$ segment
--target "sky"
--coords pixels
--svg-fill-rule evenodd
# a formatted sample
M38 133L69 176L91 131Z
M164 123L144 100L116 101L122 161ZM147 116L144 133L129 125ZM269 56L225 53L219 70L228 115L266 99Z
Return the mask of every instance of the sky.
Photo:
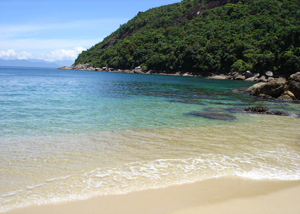
M143 12L151 8L174 3L182 1L180 0L0 0L0 59L39 59L48 61L67 60L75 60L79 53L102 41L106 37L119 28L121 24L125 23L135 16L139 11Z

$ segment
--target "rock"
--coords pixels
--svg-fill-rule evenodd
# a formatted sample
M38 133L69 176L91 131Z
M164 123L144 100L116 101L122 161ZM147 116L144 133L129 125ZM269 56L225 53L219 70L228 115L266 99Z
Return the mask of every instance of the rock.
M256 76L249 71L246 71L245 73L245 77L248 78L249 78Z
M284 85L286 83L286 79L284 77L280 77L277 79L275 79L276 83L280 85Z
M144 74L143 70L141 69L134 69L133 72L139 74Z
M251 77L248 78L244 80L246 81L255 81L257 77L255 76Z
M289 80L287 85L287 89L293 93L296 98L296 99L300 99L300 82L292 80Z
M87 63L85 64L81 64L73 65L72 64L71 69L76 70L94 70L93 66Z
M59 67L58 69L71 70L73 68L66 66L61 66L63 67Z
M235 80L245 80L247 78L243 75L239 75L235 77Z
M289 79L292 80L299 82L300 82L300 72L297 72L297 73L290 75Z
M278 97L284 92L285 86L286 81L285 78L279 78L274 80L273 80L267 83L263 84L255 89L251 91L251 95L258 96L259 94L263 94L271 96L276 98Z
M267 78L265 76L261 76L259 79L258 77L258 81L261 82L267 82Z
M289 96L293 99L296 99L295 95L290 91L286 91L285 90L284 95L288 95Z
M261 83L263 82L259 83L258 83L252 86L245 90L247 91L245 92L252 93L252 91L253 91L265 84L266 83Z
M231 72L227 74L226 79L234 80L239 74L240 73L233 71L235 72Z
M288 116L290 114L280 111L276 111L270 110L265 106L263 106L259 104L260 105L258 105L254 107L250 107L245 109L246 112L253 113L263 114L274 115L284 116Z
M286 94L284 94L279 97L277 98L280 100L288 101L292 101L293 99L293 98Z
M266 80L269 82L275 79L276 78L270 77Z
M273 72L269 71L268 70L265 74L265 76L269 77L273 77Z
M225 75L215 75L207 77L207 79L227 79L227 76Z
M264 94L261 94L257 95L258 97L268 99L273 99L273 97L269 95Z
M293 93L296 99L300 99L300 72L298 72L296 73L291 75L288 80L286 88L287 90Z
M269 110L271 111L267 111L266 114L271 115L285 116L289 116L290 114L280 111L275 111Z
M260 105L258 105L254 107L250 107L245 109L245 111L252 112L260 113L267 112L269 109L265 106L263 106L259 104Z
M193 116L201 117L205 118L219 120L227 120L225 121L235 120L236 118L235 116L228 114L222 113L206 112L199 112L194 111L190 112L186 115Z
M239 93L239 90L238 89L234 89L229 91L232 93Z
M150 70L146 73L150 74L154 74L159 73L155 70Z

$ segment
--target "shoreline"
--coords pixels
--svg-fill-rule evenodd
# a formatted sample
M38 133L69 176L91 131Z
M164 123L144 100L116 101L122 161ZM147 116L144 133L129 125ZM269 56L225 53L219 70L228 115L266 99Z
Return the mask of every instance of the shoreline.
M105 67L99 68L101 67L94 67L90 64L86 63L87 64L79 64L70 66L64 66L57 68L64 70L72 70L95 71L103 72L122 73L140 74L153 75L161 75L174 76L193 77L210 79L223 80L227 79L230 80L234 80L254 82L267 82L273 80L274 78L273 72L267 71L263 76L258 73L251 73L250 71L246 71L242 73L236 72L230 72L226 74L223 74L211 72L207 72L197 73L186 71L170 71L162 70L164 71L158 70L143 70L140 66L133 69L118 69Z
M178 185L155 189L144 190L121 195L115 195L99 196L82 201L73 201L65 203L26 207L5 212L5 214L42 214L64 213L80 214L89 213L89 214L98 213L107 214L105 213L122 214L126 213L135 214L146 213L157 214L191 214L195 213L199 214L204 213L254 213L258 214L273 213L278 214L291 213L299 213L300 207L298 200L300 193L300 181L259 180L254 180L231 176L214 178L198 182Z
M219 80L227 80L242 81L251 82L254 84L244 91L250 94L250 95L259 97L265 99L274 99L291 102L300 100L300 72L295 73L287 77L276 76L270 71L265 72L264 74L256 73L251 73L250 71L246 71L242 73L236 72L229 72L228 74L208 73L195 74L191 72L183 72L179 71L175 72L166 71L144 70L140 67L136 67L135 69L129 70L116 69L104 67L102 68L95 68L89 64L77 64L79 65L65 66L60 67L57 69L68 70L75 70L94 71L103 72L126 73L138 74L153 75L157 75L176 76L189 77L210 79Z

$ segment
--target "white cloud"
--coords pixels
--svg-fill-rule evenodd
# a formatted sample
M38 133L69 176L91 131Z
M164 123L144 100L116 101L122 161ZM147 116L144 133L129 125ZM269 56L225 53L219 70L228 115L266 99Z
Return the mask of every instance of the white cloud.
M42 58L47 61L67 60L75 60L80 53L86 49L82 47L77 47L72 50L59 49L52 51L49 54L41 55L41 59Z
M16 59L39 59L48 61L53 62L51 61L66 60L75 60L80 53L84 50L86 50L85 48L81 47L76 47L72 49L56 49L47 53L43 54L33 54L23 51L18 53L13 49L8 49L7 51L1 50L0 51L0 58L3 59L7 60Z
M20 52L21 53L16 53L14 49L9 49L6 51L0 50L0 58L3 59L28 59L32 57L32 55L31 54L24 51Z
M0 58L5 59L14 58L16 55L15 51L12 49L10 49L6 51L0 50Z

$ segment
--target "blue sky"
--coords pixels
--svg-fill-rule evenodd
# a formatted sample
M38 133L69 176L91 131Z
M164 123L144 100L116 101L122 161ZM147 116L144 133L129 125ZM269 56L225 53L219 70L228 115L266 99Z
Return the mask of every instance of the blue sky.
M48 61L63 60L74 60L81 51L89 48L102 40L111 33L119 28L120 25L125 23L136 15L140 11L145 11L151 8L174 3L182 1L180 0L90 0L0 0L0 59L43 59Z

